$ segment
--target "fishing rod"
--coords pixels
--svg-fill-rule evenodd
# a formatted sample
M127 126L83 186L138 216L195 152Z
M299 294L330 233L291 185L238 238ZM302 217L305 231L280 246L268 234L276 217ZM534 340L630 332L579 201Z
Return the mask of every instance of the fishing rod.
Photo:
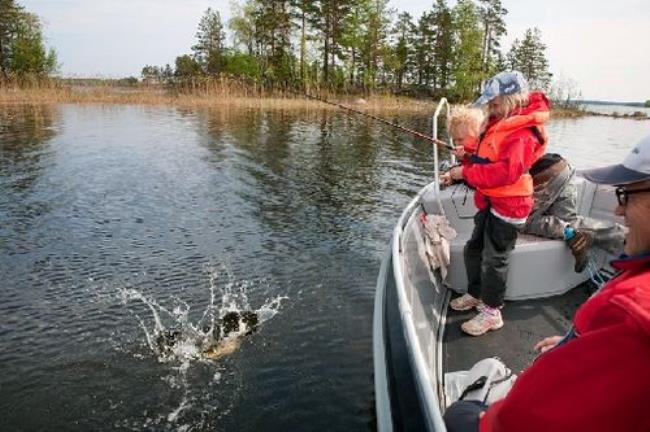
M405 127L376 116L350 107L336 102L332 102L322 98L305 93L293 92L309 99L318 101L327 104L361 115L392 127L421 139L428 141L438 146L440 146L449 150L455 150L454 146L446 142Z

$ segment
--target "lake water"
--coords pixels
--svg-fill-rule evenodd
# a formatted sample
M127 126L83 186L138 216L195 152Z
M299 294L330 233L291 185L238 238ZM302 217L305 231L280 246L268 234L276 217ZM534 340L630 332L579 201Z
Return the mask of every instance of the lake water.
M431 146L374 123L335 112L232 111L118 106L62 106L0 107L0 345L0 430L243 430L374 430L371 326L374 289L381 258L401 209L432 176ZM556 120L550 125L551 149L565 154L580 169L619 161L636 141L650 132L650 121L589 117L575 120ZM164 358L146 340L159 328L198 328L224 310L257 310L262 320L257 332L244 338L238 351L217 361L207 361L186 350ZM393 118L406 126L427 132L429 120L425 118Z
M609 114L617 113L621 115L630 115L636 112L640 112L644 113L650 117L650 108L646 107L642 107L623 105L609 105L589 104L585 104L584 107L587 111L590 111L598 113Z

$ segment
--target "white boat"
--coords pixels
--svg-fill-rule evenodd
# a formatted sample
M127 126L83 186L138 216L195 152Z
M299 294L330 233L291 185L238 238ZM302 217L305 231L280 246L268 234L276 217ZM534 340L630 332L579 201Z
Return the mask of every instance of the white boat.
M373 328L373 346L377 426L379 431L406 430L446 431L442 418L447 402L445 373L468 369L479 360L497 355L515 372L524 369L534 357L533 344L544 337L567 332L576 308L590 296L589 284L584 284L597 270L606 276L611 273L607 265L610 258L603 251L592 251L591 267L583 273L574 273L574 259L564 241L546 239L528 235L519 235L510 263L504 311L505 327L477 338L463 335L459 325L472 314L448 311L448 303L453 291L460 293L465 292L467 283L462 250L473 229L474 204L472 191L463 184L457 184L442 190L435 180L422 189L404 210L394 229L389 250L380 268L375 298ZM445 215L459 235L451 244L451 264L447 280L443 282L438 271L432 270L425 255L424 235L420 219L423 213ZM620 221L613 215L617 200L611 188L597 186L580 177L575 177L579 199L579 214L599 219ZM433 119L433 137L438 137L437 119L447 102L442 100ZM438 178L438 152L434 145L435 179Z

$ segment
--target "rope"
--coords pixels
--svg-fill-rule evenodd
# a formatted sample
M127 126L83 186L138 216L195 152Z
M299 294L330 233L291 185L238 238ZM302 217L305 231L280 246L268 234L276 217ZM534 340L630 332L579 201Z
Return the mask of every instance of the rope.
M600 270L597 265L593 255L590 251L588 254L587 266L586 267L589 273L591 282L596 286L598 291L608 282L608 278L606 278L600 274Z

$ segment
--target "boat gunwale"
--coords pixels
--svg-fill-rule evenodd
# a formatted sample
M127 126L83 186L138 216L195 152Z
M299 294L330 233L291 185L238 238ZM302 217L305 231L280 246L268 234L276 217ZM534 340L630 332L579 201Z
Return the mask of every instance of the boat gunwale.
M388 266L391 261L390 250L388 250L382 260L379 275L377 281L374 305L373 328L373 354L374 374L375 396L375 406L377 427L379 431L393 431L392 415L387 375L386 360L385 330L384 321L384 307L386 287L386 281Z
M393 270L401 320L405 338L410 348L408 353L411 366L416 375L415 381L426 417L426 421L430 430L439 431L446 430L440 409L438 391L428 384L433 381L418 338L412 316L412 309L406 293L404 282L404 274L402 270L402 236L405 227L412 215L421 204L421 198L430 188L435 187L435 180L421 189L404 210L397 223L393 233L391 249ZM438 352L438 361L442 353ZM435 370L441 370L438 364Z

